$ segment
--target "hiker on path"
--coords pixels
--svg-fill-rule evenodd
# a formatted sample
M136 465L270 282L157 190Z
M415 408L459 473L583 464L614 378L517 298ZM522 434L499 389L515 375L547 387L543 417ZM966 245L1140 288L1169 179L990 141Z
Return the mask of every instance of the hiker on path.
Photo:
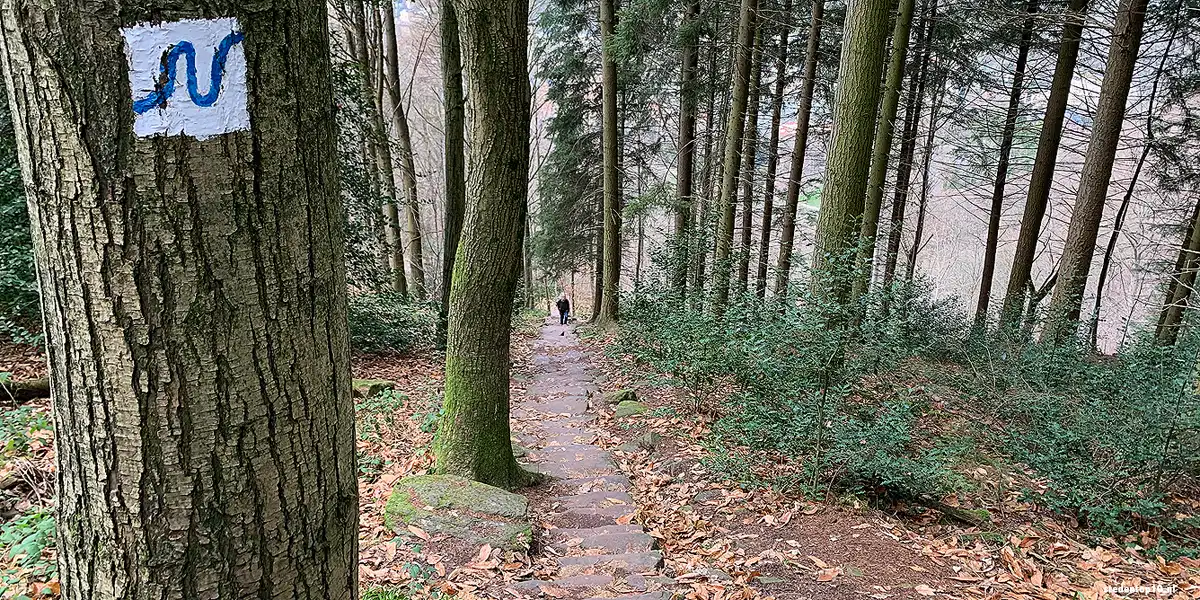
M556 301L556 305L560 318L560 324L565 326L568 322L570 311L570 301L563 292Z

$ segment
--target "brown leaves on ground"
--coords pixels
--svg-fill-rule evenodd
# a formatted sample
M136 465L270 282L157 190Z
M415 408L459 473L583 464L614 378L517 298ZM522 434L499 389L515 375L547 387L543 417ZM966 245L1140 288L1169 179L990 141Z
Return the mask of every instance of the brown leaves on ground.
M1184 558L1171 561L1150 558L1144 549L1154 545L1155 538L1146 534L1088 544L1089 534L1045 513L1022 497L1019 488L1043 485L1028 475L980 468L968 474L979 483L980 497L941 499L948 506L986 507L997 517L990 531L939 520L939 513L902 507L906 512L890 514L862 507L854 497L830 503L812 503L797 495L741 487L706 469L700 461L709 455L702 443L710 434L709 425L730 390L725 383L705 391L714 397L698 399L695 392L643 382L664 379L641 371L629 356L618 356L601 365L606 372L606 390L633 388L650 407L671 407L676 416L653 417L656 412L637 417L635 426L608 418L605 445L614 449L651 429L666 438L658 450L616 451L622 470L634 483L640 519L660 542L668 567L666 575L676 577L689 599L740 598L906 599L945 598L1004 600L1104 599L1119 594L1176 600L1200 598L1200 561ZM800 472L800 466L778 459L754 472L766 480Z

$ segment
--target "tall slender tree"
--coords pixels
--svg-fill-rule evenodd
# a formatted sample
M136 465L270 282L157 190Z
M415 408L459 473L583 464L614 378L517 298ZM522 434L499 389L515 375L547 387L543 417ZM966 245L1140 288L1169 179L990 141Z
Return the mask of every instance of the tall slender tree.
M938 6L938 0L932 0L923 12L918 28L918 39L916 68L912 71L906 99L906 114L891 211L889 229L881 285L886 288L893 284L902 242L905 218L910 192L913 163L931 58ZM926 188L922 188L922 201L924 197ZM931 131L929 142L931 146L933 135ZM927 147L927 159L931 150ZM933 110L934 117L939 113Z
M467 212L453 275L446 356L445 396L442 416L434 446L437 472L458 475L503 488L517 488L531 481L531 475L519 467L512 453L509 419L510 339L514 297L520 275L528 189L530 101L527 62L528 0L453 0L461 38L471 145L468 152Z
M987 320L995 269L1003 205L1014 135L1017 123L1028 57L1032 41L1036 14L1038 10L1037 0L1029 0L1026 7L1026 14L1022 27L1005 120L1001 135L996 173L993 188L982 272L974 321L977 328L985 325Z
M410 291L416 299L424 299L426 291L423 242L420 224L420 209L412 138L400 85L394 7L390 4L380 7L383 35L384 81L387 95L382 107L388 114L399 152L405 211L407 243L406 253L409 263L409 275L408 280Z
M1160 345L1171 346L1177 342L1179 332L1183 324L1185 311L1193 303L1192 294L1196 281L1197 272L1200 267L1200 196L1192 212L1180 246L1174 268L1170 273L1165 297L1155 331L1155 339Z
M699 52L698 47L700 31L700 0L687 0L680 33L681 43L679 148L677 155L676 170L677 191L673 230L675 249L672 280L674 288L681 293L686 289L688 277L690 234L692 217L694 164L696 141L696 127L697 91L695 83Z
M1142 36L1148 0L1122 0L1118 12L1104 78L1101 88L1090 143L1080 175L1080 182L1063 252L1059 274L1049 306L1049 319L1042 335L1042 341L1061 343L1075 332L1096 243L1124 118L1129 90Z
M782 217L779 250L774 287L774 297L785 298L788 292L797 215L806 153L821 34L824 17L825 0L813 0L810 20L797 116L796 130L793 142L792 155L785 207Z
M336 138L326 3L307 0L267 0L251 9L238 2L139 2L100 5L71 1L47 4L5 0L0 8L0 40L30 214L42 303L56 427L58 568L64 600L167 600L276 597L350 600L357 595L357 489L347 323L343 214L337 180ZM183 52L124 43L123 27L137 43L147 41L147 27L176 43L179 20L206 18L191 27L225 39L224 82L244 82L244 125L209 112L185 121L172 108L206 109L187 92L185 70L179 67L172 85L130 65L184 63ZM238 100L226 85L218 97L236 116ZM154 15L152 22L131 23L132 15Z
M877 235L886 175L891 154L895 120L897 114L905 68L915 4L915 0L899 0L892 37L892 48L875 135L860 234L861 240L857 262L858 274L856 278L854 291L856 296L866 292L869 285L876 244L875 239Z
M457 17L452 0L441 0L439 29L441 45L441 69L443 81L444 139L443 147L445 208L443 232L443 256L441 290L440 339L444 344L449 307L450 291L455 261L465 215L465 159L464 154L465 102L462 77L462 62Z
M776 192L776 180L779 158L779 138L785 87L787 80L787 59L791 24L792 0L784 0L780 13L780 28L779 39L776 49L776 58L774 68L774 88L771 98L772 107L770 137L768 145L768 159L764 182L765 188L755 288L756 294L760 299L765 297L767 282L774 208L774 199Z
M815 293L840 301L845 300L851 291L844 276L831 276L833 271L843 266L838 264L856 246L862 217L871 155L873 135L879 104L883 57L890 18L890 2L886 0L855 0L848 5L834 111L833 127L825 174L821 208L818 218L812 284Z
M1026 290L1032 287L1031 275L1043 221L1047 209L1073 76L1078 58L1084 21L1088 0L1069 0L1058 50L1055 69L1046 106L1010 274L1001 313L1001 326L1012 329L1019 326L1026 304Z
M745 119L751 84L751 61L757 23L758 0L742 0L740 6L732 83L732 89L725 134L720 191L717 205L720 211L720 224L717 237L713 274L713 308L718 313L722 313L728 300L732 265L732 248L738 175L743 137L746 125Z
M617 16L616 0L600 0L600 24L603 49L602 68L602 91L603 117L602 121L603 157L603 282L599 313L596 322L601 323L616 321L619 315L619 294L622 246L621 235L622 206L619 167L619 138L617 106L618 99L617 63L613 41Z
M737 278L737 293L744 294L748 288L749 265L752 242L754 206L754 188L759 134L758 127L759 113L761 105L764 27L759 26L756 31L752 59L752 68L749 105L747 110L741 161L741 191L742 199L740 229L740 239L736 257L738 261Z

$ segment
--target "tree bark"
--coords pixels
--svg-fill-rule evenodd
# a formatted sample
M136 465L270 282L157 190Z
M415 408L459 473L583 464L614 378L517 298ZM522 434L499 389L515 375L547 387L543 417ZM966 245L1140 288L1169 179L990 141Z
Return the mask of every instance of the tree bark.
M903 229L910 191L913 162L924 99L930 61L938 4L937 0L932 0L923 15L918 28L924 36L919 43L918 53L920 57L916 71L912 74L906 102L905 124L897 171L895 188L889 220L890 225L885 256L885 264L881 284L885 289L893 285L903 234Z
M764 27L758 27L755 35L754 48L752 55L752 70L749 107L747 111L745 129L743 137L742 162L741 170L742 200L740 230L740 242L738 250L737 293L744 294L748 288L749 265L752 242L754 198L754 178L756 167L758 137L758 120L761 103L761 86L763 34Z
M848 6L845 26L846 36L842 48L830 146L816 235L812 282L813 292L841 303L846 300L851 290L847 278L837 271L846 267L841 261L851 257L847 253L855 248L862 217L880 92L880 81L890 13L890 2L886 0L856 0Z
M904 75L915 2L914 0L900 0L892 36L892 48L875 136L860 233L861 241L857 260L854 293L855 297L868 292L872 272L884 187L891 151L895 122ZM918 40L922 43L921 33L918 31ZM921 60L918 52L915 63Z
M4 0L0 15L4 65L29 209L41 294L56 427L58 566L64 600L161 600L281 598L346 600L357 596L358 514L353 406L350 380L342 206L338 189L328 24L324 2L276 0L256 4L165 2L132 5ZM155 23L200 18L235 17L244 38L229 50L244 55L249 128L198 139L188 134L135 136L132 97L149 81L132 81L121 29L153 8ZM171 99L189 102L181 84Z
M785 299L788 292L796 223L806 152L816 71L824 13L825 0L814 0L812 4L812 12L810 21L802 82L802 87L797 115L797 125L793 144L791 164L785 208L781 224L780 245L773 293L776 298Z
M685 293L687 287L691 220L691 209L693 202L693 182L696 139L696 111L697 101L695 82L698 59L698 46L700 7L699 0L688 0L682 22L683 47L681 52L679 145L676 168L677 192L673 232L675 251L672 280L674 289L681 294Z
M445 211L443 235L443 257L441 291L441 339L444 340L449 308L450 291L455 261L465 214L465 161L464 152L465 104L462 76L462 62L457 17L452 0L441 0L440 31L444 105L444 161Z
M1154 126L1156 118L1155 108L1160 84L1167 60L1171 54L1171 50L1178 35L1179 21L1175 20L1172 25L1171 32L1156 69L1148 100L1146 124L1146 138L1115 218L1113 228L1106 246L1098 276L1096 296L1093 305L1092 317L1089 324L1089 335L1090 347L1098 351L1098 332L1101 308L1109 271L1116 245L1122 232L1125 219L1142 172L1149 154L1155 144L1156 136Z
M365 104L368 108L370 123L367 143L374 166L373 176L379 181L383 203L382 210L385 226L385 242L387 247L388 269L392 290L404 296L408 295L408 283L405 271L403 245L400 230L397 193L391 153L383 118L384 107L381 94L374 82L377 71L373 68L369 49L372 45L367 30L365 0L350 0L356 40L356 59L362 72Z
M987 320L999 241L1000 222L1003 211L1003 203L1009 167L1011 150L1018 116L1028 56L1032 40L1035 17L1038 9L1037 0L1030 0L1027 5L1026 16L1022 29L1014 71L1014 75L998 155L998 162L991 201L983 267L974 322L976 327L983 327Z
M1157 325L1155 335L1157 343L1164 346L1174 345L1177 341L1179 332L1182 327L1184 314L1189 304L1196 278L1197 271L1200 266L1200 200L1192 212L1167 289L1166 295Z
M908 261L906 267L906 281L911 283L914 277L917 262L924 234L924 226L928 203L928 196L930 184L930 167L932 155L935 149L934 143L938 125L938 120L942 107L946 83L944 75L938 83L931 110L922 161L922 181L918 204L917 222L915 228L913 245L909 248Z
M713 271L714 287L713 309L718 315L723 313L729 295L736 193L742 141L746 126L745 119L750 88L752 48L755 38L758 4L758 0L741 0L732 82L732 93L726 126L721 183L717 205L721 211L721 220L717 237Z
M781 28L775 64L775 78L772 102L771 130L769 143L767 168L764 180L765 188L763 210L755 285L756 296L760 299L765 298L770 251L770 244L772 229L776 180L779 158L778 148L780 133L781 115L786 79L787 57L791 25L792 0L784 0L781 12Z
M602 54L602 86L603 186L604 207L603 212L603 274L603 293L597 323L615 322L619 316L619 292L622 242L621 237L621 196L619 170L619 140L617 106L617 72L616 61L611 45L616 25L616 0L600 0L600 24L603 49Z
M399 147L401 171L406 219L407 253L410 271L408 281L411 292L416 299L423 300L426 294L426 280L423 262L423 240L420 227L420 211L412 139L400 87L394 12L394 7L390 4L380 7L383 30L383 51L386 68L386 79L387 101L383 106L389 110L390 121Z
M512 453L509 418L510 336L514 297L521 270L521 254L528 193L530 97L527 64L527 1L454 0L462 45L471 145L468 152L467 212L453 275L446 358L445 397L442 417L434 447L437 472L461 476L511 490L530 482L530 475L519 467Z
M1126 109L1126 103L1143 31L1147 0L1121 0L1104 78L1101 88L1089 147L1080 175L1080 182L1064 248L1059 276L1049 305L1049 318L1041 338L1043 342L1061 343L1076 332L1084 291L1088 278Z
M1001 311L1001 327L1018 328L1026 302L1026 290L1032 285L1031 276L1043 219L1047 210L1065 114L1071 90L1071 84L1078 57L1088 0L1069 0L1064 26L1032 171L1011 270Z

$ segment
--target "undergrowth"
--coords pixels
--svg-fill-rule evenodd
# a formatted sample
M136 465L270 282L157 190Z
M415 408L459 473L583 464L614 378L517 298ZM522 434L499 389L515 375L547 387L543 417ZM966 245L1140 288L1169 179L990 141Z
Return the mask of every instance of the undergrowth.
M1200 474L1200 401L1197 391L1197 358L1200 354L1200 335L1190 334L1168 349L1156 345L1149 335L1135 340L1115 356L1098 358L1082 347L1039 345L1024 337L984 333L970 322L954 300L934 301L929 285L919 279L863 295L857 301L842 303L804 291L785 302L760 300L751 294L734 300L721 314L682 300L664 285L642 286L627 300L614 351L627 353L674 377L702 397L728 397L717 410L710 463L738 481L779 485L809 494L852 493L929 503L972 486L963 474L980 455L1016 470L1030 466L1039 485L1028 485L1026 497L1105 536L1158 527L1177 540L1168 551L1187 554L1196 548L1194 519L1178 518L1172 500L1186 495ZM762 481L762 465L781 459L791 466ZM948 402L957 409L954 418L943 410Z

